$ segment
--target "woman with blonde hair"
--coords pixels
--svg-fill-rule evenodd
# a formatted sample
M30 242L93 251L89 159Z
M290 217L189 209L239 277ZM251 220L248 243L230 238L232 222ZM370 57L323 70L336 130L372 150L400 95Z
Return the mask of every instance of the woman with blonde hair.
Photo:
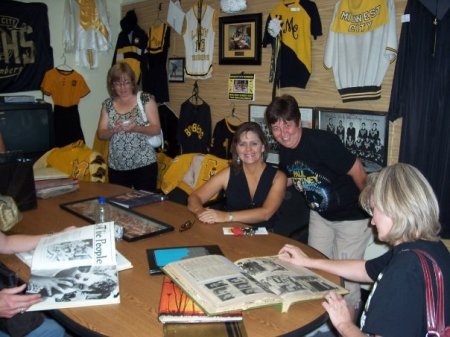
M323 270L351 280L364 283L375 282L364 308L359 327L353 323L345 302L341 296L333 292L326 295L323 304L329 315L332 323L342 337L367 336L399 337L397 336L422 337L427 335L427 321L425 299L425 287L422 267L419 259L412 250L417 249L424 251L434 258L442 270L444 279L445 298L449 298L450 284L450 253L440 239L439 207L435 194L425 177L411 165L400 163L384 168L378 173L370 174L367 183L360 196L360 203L372 216L371 224L375 227L378 233L378 239L391 245L391 250L377 258L370 260L331 260L310 258L297 247L286 244L280 251L280 258L298 265ZM450 325L450 302L446 301L444 310L446 326Z

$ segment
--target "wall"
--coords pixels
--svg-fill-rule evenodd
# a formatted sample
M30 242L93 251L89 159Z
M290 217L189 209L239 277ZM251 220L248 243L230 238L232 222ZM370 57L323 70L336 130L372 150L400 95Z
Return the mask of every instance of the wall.
M199 80L200 96L211 106L213 125L219 120L230 115L234 105L238 116L241 120L248 120L248 104L269 104L271 99L272 87L268 79L271 54L271 46L262 49L262 65L218 65L218 18L215 25L216 35L213 68L213 77L206 80ZM323 35L313 42L313 68L312 75L306 89L292 88L284 88L278 91L277 95L287 93L295 96L302 106L317 106L382 111L387 113L395 63L391 65L382 86L382 96L381 100L349 103L342 103L336 89L333 74L323 68L323 55L334 6L336 0L322 0L316 1L322 21ZM228 74L243 72L256 74L256 98L254 102L244 101L228 100L227 87ZM157 21L158 13L158 4L162 3L162 9L159 15L162 20L166 18L169 0L145 1L130 4L125 4L122 9L122 16L130 9L136 10L139 25L147 31L149 26ZM179 111L181 103L191 96L194 80L186 79L184 83L169 83L170 105L174 111ZM269 12L280 0L247 0L247 10L238 14L263 13L263 27L265 24ZM401 120L390 124L388 162L393 163L397 161L400 138ZM184 57L184 52L183 38L172 30L169 57ZM397 34L400 35L400 18L406 4L406 0L395 0L396 10ZM217 16L227 16L231 14L220 13L220 0L204 1L217 10ZM191 0L180 1L185 12L197 1Z
M108 95L106 88L106 74L111 65L113 54L113 50L107 53L100 54L99 59L99 67L95 69L90 69L81 67L75 65L74 54L70 53L64 53L62 42L64 9L65 0L22 0L22 2L38 2L45 3L48 7L48 14L50 27L51 45L53 49L54 63L56 67L64 62L62 56L64 54L66 58L66 64L70 66L82 75L92 91L80 101L79 109L82 127L86 142L90 146L92 146L102 102ZM115 46L120 28L121 6L122 0L107 0L107 7L109 14L112 38L112 45ZM8 94L6 95L31 95L41 99L43 95L41 91L31 91ZM52 103L51 97L43 96L46 101Z

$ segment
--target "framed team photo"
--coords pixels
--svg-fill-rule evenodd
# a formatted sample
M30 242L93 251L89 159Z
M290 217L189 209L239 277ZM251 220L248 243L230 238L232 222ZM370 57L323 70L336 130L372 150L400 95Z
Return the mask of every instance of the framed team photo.
M169 82L184 82L184 76L185 58L169 58L168 61L168 78Z
M378 171L387 165L388 131L389 124L385 113L377 111L357 110L317 107L316 112L315 128L325 130L336 134L348 149L360 159L367 173Z
M219 64L232 64L261 65L261 45L262 23L262 13L255 14L221 17L219 19Z

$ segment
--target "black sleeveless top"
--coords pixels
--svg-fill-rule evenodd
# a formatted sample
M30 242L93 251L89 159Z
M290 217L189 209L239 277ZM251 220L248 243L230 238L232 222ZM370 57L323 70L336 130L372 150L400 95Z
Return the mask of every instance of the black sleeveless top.
M231 168L229 180L225 194L226 196L226 204L225 209L228 211L237 211L261 207L265 201L272 185L277 169L267 164L258 183L253 199L251 197L246 177L244 172L242 169L238 170ZM268 229L273 227L273 216L269 221L251 225L258 226L266 226Z

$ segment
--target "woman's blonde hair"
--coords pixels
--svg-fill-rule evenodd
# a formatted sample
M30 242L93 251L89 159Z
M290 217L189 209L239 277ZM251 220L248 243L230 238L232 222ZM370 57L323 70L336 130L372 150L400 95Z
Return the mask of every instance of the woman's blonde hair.
M415 241L420 239L434 241L438 240L441 227L439 220L439 207L437 199L432 188L426 179L419 170L409 164L399 163L394 165L386 167L379 172L370 174L368 177L366 186L361 193L359 198L361 206L370 214L372 214L372 210L375 206L384 214L392 219L393 223L392 229L389 233L386 241L391 244L398 242L406 242Z

